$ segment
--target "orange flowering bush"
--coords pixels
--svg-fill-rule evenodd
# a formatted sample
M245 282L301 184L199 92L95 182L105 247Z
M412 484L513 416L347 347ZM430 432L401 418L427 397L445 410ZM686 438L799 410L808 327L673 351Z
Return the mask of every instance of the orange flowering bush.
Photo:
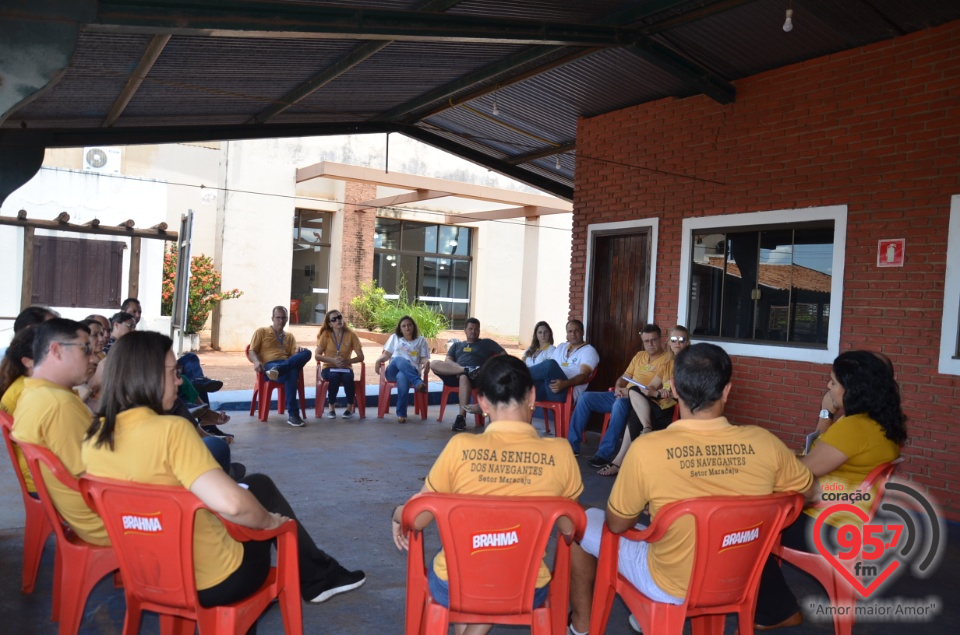
M185 333L198 333L206 323L210 312L219 302L241 296L244 293L237 288L227 292L221 291L221 275L215 268L211 258L202 254L191 259L189 295ZM169 243L164 256L161 311L163 315L172 315L177 261L177 246Z

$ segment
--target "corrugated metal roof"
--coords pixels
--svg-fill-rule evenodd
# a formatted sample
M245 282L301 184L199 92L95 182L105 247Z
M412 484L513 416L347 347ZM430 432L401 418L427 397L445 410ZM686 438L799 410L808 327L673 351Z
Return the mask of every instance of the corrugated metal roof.
M204 9L213 23L199 29L176 9L150 5L135 19L125 13L107 14L81 27L75 54L61 79L33 100L6 114L0 130L8 141L28 130L58 129L58 136L46 143L96 143L108 133L100 128L156 33L171 37L114 125L129 143L196 138L202 133L183 131L191 124L227 138L384 130L431 130L437 144L554 193L570 195L574 174L577 119L671 96L681 97L703 92L725 103L735 98L734 81L768 70L960 19L958 0L859 0L850 3L833 0L688 0L644 2L633 0L464 0L450 3L441 24L436 13L414 14L425 0L341 0L278 4L287 13L277 19L268 3L226 5L216 0L196 0L191 7ZM592 33L599 48L532 46L514 41L513 34L526 28L528 33ZM620 25L631 22L643 46L633 50L620 40L626 31L586 25ZM339 11L334 35L317 34L329 20L331 5ZM350 65L344 61L389 40L397 40ZM793 32L782 31L786 7L793 7ZM319 89L308 82L337 68ZM0 19L17 20L25 17L0 8ZM503 40L499 43L464 41L478 35ZM376 13L379 31L365 30ZM552 149L562 145L559 170ZM495 94L499 115L492 115ZM111 2L97 3L98 13Z

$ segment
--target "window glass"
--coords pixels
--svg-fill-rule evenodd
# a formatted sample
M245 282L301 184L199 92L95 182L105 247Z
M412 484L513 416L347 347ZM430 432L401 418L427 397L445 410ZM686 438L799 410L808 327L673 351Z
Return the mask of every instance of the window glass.
M401 221L396 219L378 218L376 222L375 241L375 248L390 249L395 250L400 248L400 233Z
M435 225L430 225L419 223L408 222L403 222L402 231L401 249L405 251L410 251L436 253L437 249L437 239L438 227Z
M695 336L728 340L799 344L826 347L828 334L833 253L833 222L796 227L776 226L725 231L712 229L694 233L688 321Z
M295 213L293 237L293 251L290 305L292 323L322 323L329 301L330 229L332 221L332 212L298 209Z

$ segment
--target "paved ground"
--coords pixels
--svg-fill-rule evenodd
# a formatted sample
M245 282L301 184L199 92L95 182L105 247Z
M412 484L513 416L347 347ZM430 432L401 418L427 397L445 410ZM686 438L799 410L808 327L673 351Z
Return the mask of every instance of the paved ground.
M449 437L454 411L448 409L444 423L437 423L438 407L432 406L426 422L414 417L402 427L391 419L378 421L372 408L365 420L315 420L311 416L305 429L289 428L276 413L265 424L238 412L226 429L235 434L234 460L245 463L249 470L270 474L289 498L300 517L320 545L351 568L363 568L368 574L368 583L359 590L320 605L304 605L305 633L348 634L402 633L405 592L405 556L397 552L390 539L388 517L393 506L420 489L425 474ZM22 541L22 504L10 464L6 459L0 460L0 603L0 633L53 635L57 627L50 620L53 543L48 543L36 591L30 597L19 594ZM923 582L906 575L889 595L916 598L934 597L944 613L931 623L908 625L911 633L957 633L960 627L954 594L960 583L960 541L955 526L951 526L951 547L932 579ZM98 586L87 605L81 631L82 635L111 635L120 632L124 613L123 594L106 581ZM581 458L586 489L580 501L589 506L603 506L613 480L597 476ZM901 633L905 625L860 623L855 631L858 635ZM617 635L630 633L624 608L617 599L608 632ZM279 612L273 608L261 619L259 635L283 632ZM822 594L814 583L793 572L788 577L800 597ZM809 622L789 632L799 635L832 633L830 624ZM141 633L157 633L156 619L146 619ZM493 633L521 633L523 629L500 627ZM726 634L734 632L736 619L727 619ZM596 447L596 435L590 435L591 447Z

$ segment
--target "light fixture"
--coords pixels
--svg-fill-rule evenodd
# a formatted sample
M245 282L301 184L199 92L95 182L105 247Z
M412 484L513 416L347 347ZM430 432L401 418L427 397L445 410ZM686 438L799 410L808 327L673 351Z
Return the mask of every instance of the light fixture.
M561 169L561 161L560 156L558 153L556 156L556 169L559 170Z
M449 242L449 246L451 247L455 247L459 244L458 243L456 239L451 239Z
M398 266L397 265L396 262L391 262L391 266L394 267Z
M793 11L791 7L786 10L786 16L785 21L782 28L784 32L791 32L793 29L793 20L792 22Z
M499 111L497 99L497 92L495 92L493 98L492 110L492 114L495 116L499 116Z

